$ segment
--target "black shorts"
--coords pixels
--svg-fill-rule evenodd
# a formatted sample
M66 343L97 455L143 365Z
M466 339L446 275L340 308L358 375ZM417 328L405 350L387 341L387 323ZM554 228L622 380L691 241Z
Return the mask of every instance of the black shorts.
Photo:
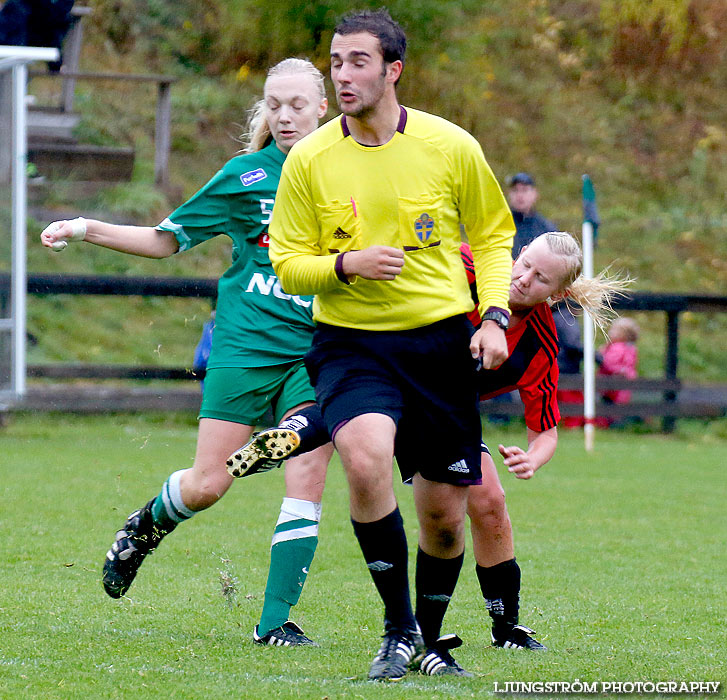
M396 424L395 454L404 482L418 472L427 480L460 485L481 484L480 453L481 431L475 364L468 347L473 328L464 316L457 316L420 328L401 331L367 331L319 324L315 332L311 349L304 359L328 430L332 434L338 426L359 415L377 413L390 416Z

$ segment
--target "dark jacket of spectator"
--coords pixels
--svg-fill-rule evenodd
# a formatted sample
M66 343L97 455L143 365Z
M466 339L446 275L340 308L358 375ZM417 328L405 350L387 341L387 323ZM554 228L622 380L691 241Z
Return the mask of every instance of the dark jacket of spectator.
M566 303L559 303L552 307L553 316L557 330L560 348L557 360L561 374L580 374L583 351L580 322L571 312Z
M528 244L538 236L544 233L558 230L555 224L541 215L537 211L533 211L528 214L512 210L512 214L516 228L516 233L514 237L512 253L514 259L518 256L521 249Z
M75 0L7 0L0 9L0 45L46 47L60 49L72 22L71 11ZM61 61L49 63L49 70L58 72L61 65Z

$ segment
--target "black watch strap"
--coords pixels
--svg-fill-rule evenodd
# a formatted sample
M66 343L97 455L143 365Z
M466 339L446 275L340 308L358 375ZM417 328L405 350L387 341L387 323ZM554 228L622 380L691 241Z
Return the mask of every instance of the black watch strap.
M504 331L508 329L510 319L509 315L503 310L493 308L489 308L482 318L483 321L493 321Z

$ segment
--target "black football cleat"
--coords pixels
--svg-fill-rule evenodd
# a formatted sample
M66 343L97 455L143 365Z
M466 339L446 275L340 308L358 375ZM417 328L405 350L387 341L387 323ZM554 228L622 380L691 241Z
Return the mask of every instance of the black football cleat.
M508 629L496 632L492 630L492 646L509 649L521 649L547 651L546 647L534 638L535 631L524 626L520 625L514 625Z
M464 677L473 677L473 675L464 669L456 662L451 653L451 650L462 646L462 640L455 634L442 635L431 647L425 651L423 656L419 665L419 671L424 674L433 676L438 675L452 675Z
M319 645L305 635L303 631L298 625L291 621L288 621L281 626L263 635L259 635L257 624L253 631L253 641L257 644L261 645L280 646L309 646L318 647Z
M391 627L386 630L380 648L371 665L368 676L369 680L398 681L402 679L407 672L417 656L421 654L424 647L423 641L418 631L405 631Z
M115 540L108 552L104 563L102 580L105 591L111 598L119 598L127 592L137 573L145 557L153 551L167 532L160 530L153 522L151 508L154 498L149 503L129 515L122 529L117 532Z

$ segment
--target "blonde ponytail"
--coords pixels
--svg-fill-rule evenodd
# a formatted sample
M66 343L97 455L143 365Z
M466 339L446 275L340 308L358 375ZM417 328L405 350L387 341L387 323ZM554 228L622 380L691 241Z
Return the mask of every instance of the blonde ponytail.
M272 141L272 135L265 116L265 101L262 99L257 101L249 112L246 132L242 135L241 140L244 144L243 153L252 153L260 151Z
M572 311L575 303L588 313L598 328L605 334L610 321L617 316L612 307L613 298L624 295L634 281L627 276L611 274L607 268L591 278L587 278L582 275L582 253L579 243L569 232L548 232L543 235L551 252L564 258L566 266L566 274L561 287L553 300L557 301L562 298Z

